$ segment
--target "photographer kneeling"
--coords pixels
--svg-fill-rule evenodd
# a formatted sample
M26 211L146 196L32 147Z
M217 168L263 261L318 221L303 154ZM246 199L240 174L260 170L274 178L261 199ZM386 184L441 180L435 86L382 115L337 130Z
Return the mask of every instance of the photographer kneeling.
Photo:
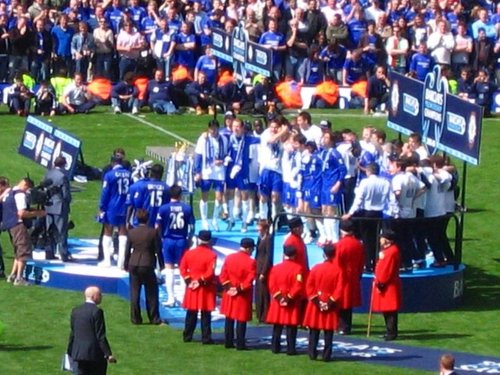
M54 161L54 168L48 170L44 177L44 185L46 186L47 198L45 205L45 210L47 214L46 221L47 240L45 245L46 259L54 259L57 247L60 259L64 262L73 260L68 250L68 231L71 196L69 180L64 171L67 162L63 156L58 156Z
M27 260L32 258L32 244L27 225L24 221L38 217L42 217L46 215L45 210L29 210L27 195L29 189L33 187L33 181L26 177L21 180L17 185L13 187L5 197L2 203L2 230L8 230L15 253L15 258L11 273L7 280L8 282L12 282L17 286L30 285L27 281L23 279L23 275Z

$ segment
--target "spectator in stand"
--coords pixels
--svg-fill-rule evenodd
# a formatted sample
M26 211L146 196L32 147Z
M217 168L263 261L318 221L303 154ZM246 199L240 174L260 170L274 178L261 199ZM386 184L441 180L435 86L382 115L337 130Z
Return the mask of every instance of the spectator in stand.
M336 39L332 39L326 47L324 47L320 53L320 57L326 64L326 73L328 77L336 83L339 84L342 82L342 69L344 65L347 53L347 49L342 45L338 43Z
M54 70L59 71L63 66L67 72L71 75L73 71L72 63L71 58L71 44L72 38L74 34L74 29L68 26L68 17L65 13L59 17L59 25L54 26L51 32L53 39L54 47L53 45L55 55L53 65Z
M351 56L346 59L344 65L342 75L343 80L342 85L345 86L350 86L355 83L359 81L366 81L369 76L369 72L364 59L362 55L362 49L357 49L351 52Z
M286 51L287 47L285 38L283 34L278 31L278 21L275 19L269 19L268 24L268 30L260 36L259 43L267 48L271 49L273 52L273 76L274 80L279 81L282 75L284 52Z
M317 0L307 0L307 9L303 17L308 21L311 35L316 35L320 32L324 32L326 28L327 24L326 20L322 12L318 8L318 4Z
M418 51L412 56L409 69L409 76L416 78L421 81L424 81L426 76L428 72L430 72L433 66L433 61L432 57L428 53L426 44L423 40L418 47Z
M223 24L221 21L223 14L222 10L217 9L213 11L210 15L201 20L201 25L202 31L200 37L200 43L202 48L207 45L212 45L212 29L215 28L223 29Z
M376 33L374 21L367 21L367 31L363 35L360 40L358 47L362 49L364 54L365 59L370 70L370 72L373 72L373 68L377 65L383 64L385 60L385 54L384 45L381 37Z
M413 25L408 31L408 39L411 46L411 50L414 52L418 51L419 46L422 42L426 43L429 33L429 29L425 23L423 15L417 14L414 19Z
M75 67L75 73L81 73L84 81L87 81L87 74L93 55L95 51L95 46L94 42L93 35L89 33L87 23L81 20L78 25L79 32L74 35L71 42L71 51L72 57L74 61Z
M342 20L342 16L339 14L335 14L332 21L328 25L326 32L326 37L329 42L336 40L340 45L347 46L349 34L347 26Z
M472 37L476 40L479 39L480 30L483 29L488 39L493 40L497 37L496 25L492 23L488 16L488 11L485 9L480 9L478 13L478 20L477 20L471 24Z
M10 86L6 88L7 92L7 102L9 109L11 113L15 113L20 116L26 116L29 114L31 99L33 96L33 94L27 86L23 82L22 73L18 73L14 78L14 83Z
M387 61L389 68L402 74L405 74L407 70L407 57L409 49L409 44L407 39L401 36L401 28L397 25L393 25L393 35L387 39L386 44L386 49L388 56L388 61Z
M342 11L338 8L336 0L328 0L326 5L321 8L321 12L322 12L328 26L333 20L333 19L336 14L342 15Z
M120 114L123 112L132 112L132 114L139 114L139 107L138 90L134 83L134 73L130 72L126 72L124 76L123 80L114 86L111 93L111 103L113 110L115 114Z
M209 84L214 85L217 78L217 61L216 57L212 53L212 49L210 45L206 45L204 50L205 54L199 57L195 67L194 75L194 79L197 80L197 76L200 71L204 73Z
M95 49L95 62L94 77L102 77L110 79L112 78L111 65L112 67L112 59L115 48L115 41L112 30L109 27L108 21L104 17L98 18L98 27L94 29L93 34Z
M133 29L133 23L126 21L123 25L123 29L118 33L116 44L116 50L119 55L119 79L122 80L127 72L135 72L137 65L137 60L144 45L144 40L141 34Z
M290 22L290 29L287 35L288 56L286 62L286 76L291 77L296 81L301 81L299 70L304 63L308 55L308 48L312 41L312 36L309 23L304 17L304 12L301 8L297 8L294 18Z
M471 54L473 50L473 41L471 37L467 35L467 26L464 22L459 22L457 28L457 33L455 36L455 46L451 57L452 69L455 75L458 75L462 67L470 65L470 60Z
M3 82L7 81L9 66L10 43L8 30L7 27L7 22L8 18L6 14L0 14L0 82Z
M171 68L173 63L174 51L176 44L174 38L174 32L169 29L166 18L159 19L159 27L150 34L150 48L152 51L156 61L157 69L162 69L165 77L169 80L171 73Z
M272 86L268 77L262 76L261 81L256 83L253 91L255 111L259 113L268 114L266 113L273 112L276 108L281 111L282 105L276 97L273 86Z
M105 17L108 21L110 27L113 32L113 34L118 35L120 30L120 25L124 12L120 0L112 0L111 4L105 13Z
M49 79L51 54L53 49L52 42L52 37L49 32L45 28L45 22L41 19L35 22L35 45L33 49L33 54L31 62L31 75L34 80L38 82Z
M484 115L489 116L491 112L491 107L493 96L494 91L495 93L495 85L491 82L489 77L489 73L487 69L483 68L478 71L477 75L474 80L473 84L473 88L474 94L476 100L476 104L480 105L484 107Z
M445 19L449 22L450 26L450 29L455 36L458 32L458 27L460 23L465 23L465 19L463 11L464 11L464 8L461 2L459 2L459 1L452 5L452 10L448 12L446 12L445 17Z
M448 29L447 22L443 19L437 22L437 30L430 35L428 40L427 45L436 64L442 65L451 65L451 53L453 52L455 45L455 40L453 36Z
M147 102L151 109L153 111L159 114L173 114L177 112L177 110L174 104L171 99L170 88L170 83L164 79L164 74L162 69L157 69L154 74L154 79L149 81L146 91L146 98Z
M180 31L176 34L175 39L175 60L176 64L181 65L185 67L192 73L195 67L195 51L196 47L195 34L191 30L192 28L190 23L183 22L180 27Z
M129 0L129 6L127 10L131 15L131 17L135 27L139 30L141 26L142 22L142 21L147 15L146 11L143 7L139 5L139 0Z
M29 71L29 54L33 45L34 35L27 23L27 18L23 16L18 17L16 26L9 31L10 46L11 48L9 58L9 65L10 77L13 78L17 71Z
M213 105L212 104L213 86L206 80L206 76L203 72L199 72L196 81L192 82L186 86L186 93L189 99L189 105L195 109L197 115L201 115L205 113L208 108Z
M493 71L495 60L494 47L494 43L487 37L484 29L480 29L478 32L478 38L474 40L473 44L472 63L473 70L477 72L483 69L487 69L489 73Z
M349 32L350 40L350 45L353 47L359 46L361 38L367 30L367 24L364 18L364 14L363 9L359 7L353 9L353 17L347 23L347 27Z
M474 90L470 67L464 65L460 72L460 76L457 81L457 95L463 99L468 100L473 100L474 96Z
M320 59L319 54L320 50L316 45L312 45L309 49L309 53L308 58L304 62L304 63L299 70L299 75L301 78L300 83L308 85L317 85L323 82L325 78L324 69L324 62Z
M74 77L74 82L70 84L65 88L62 96L61 105L63 111L69 114L83 113L87 114L91 109L95 107L96 103L92 99L90 93L87 92L87 89L83 82L82 75L77 73Z
M385 106L383 109L381 105L387 105L389 100L389 89L391 85L389 80L387 76L387 72L385 66L377 66L375 70L375 75L371 76L368 81L367 90L367 97L365 101L365 106L364 110L365 114L374 114L378 110L385 112Z
M384 10L381 9L379 0L371 0L371 5L364 10L365 16L366 21L370 21L377 22L377 21L382 14L385 14Z
M379 16L376 22L376 31L381 37L384 44L385 45L388 38L391 37L392 33L392 28L387 22L387 15L384 13L380 15Z
M405 9L402 7L399 0L388 0L386 6L386 13L388 16L388 23L392 25L395 25L400 17L404 16Z
M48 81L41 81L38 89L35 94L35 114L43 116L49 115L53 117L56 113L58 105L55 92L53 88Z
M497 86L500 86L500 60L498 57L495 66L496 82ZM495 54L498 56L500 53L500 34L499 32L499 36L496 42L494 49Z
M264 31L264 25L261 20L258 19L252 6L248 5L245 9L245 20L244 18L245 25L245 29L247 30L250 40L254 42L258 42L260 37Z

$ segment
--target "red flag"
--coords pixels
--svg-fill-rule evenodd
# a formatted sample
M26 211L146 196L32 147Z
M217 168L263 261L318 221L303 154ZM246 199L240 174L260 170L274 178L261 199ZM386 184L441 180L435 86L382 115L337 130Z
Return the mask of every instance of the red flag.
M139 92L138 97L141 101L142 100L146 97L145 96L149 79L145 77L139 77L135 79L134 84L137 88Z
M276 85L275 89L277 95L283 103L285 107L290 108L301 108L303 105L302 99L300 94L301 88L301 84L294 81L285 81Z
M339 88L337 84L332 81L325 81L320 84L316 86L316 95L320 97L329 105L333 105L337 102L339 95Z
M107 100L110 98L112 89L112 85L111 81L105 78L97 78L90 82L87 86L87 90L93 95L101 99L102 100Z
M357 81L359 82L355 82L351 87L351 92L363 98L366 98L367 96L367 81Z

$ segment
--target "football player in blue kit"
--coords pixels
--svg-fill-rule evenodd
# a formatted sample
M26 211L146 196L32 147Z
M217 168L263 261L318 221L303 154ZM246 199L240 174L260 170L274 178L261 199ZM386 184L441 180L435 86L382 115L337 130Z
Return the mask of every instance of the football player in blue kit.
M126 224L126 200L129 189L132 182L131 177L131 172L122 165L123 161L122 157L114 155L111 158L111 169L104 176L99 206L100 213L99 217L104 225L103 242L103 252L104 256L103 261L98 264L105 267L111 267L111 256L113 252L113 241L112 236L113 232L113 228L118 227L118 260L117 264L118 268L123 269L124 265L124 259L127 241Z
M169 188L170 202L161 206L156 219L156 226L162 238L162 247L165 266L164 275L168 298L165 304L171 307L175 304L173 289L174 289L174 266L179 264L184 253L189 246L189 239L193 236L195 220L192 208L189 204L181 201L182 195L182 187L175 185Z
M323 166L322 170L321 201L322 213L324 217L324 228L326 236L326 241L332 243L338 242L339 238L339 221L332 218L339 215L339 208L342 201L342 183L347 172L342 156L336 149L336 144L342 140L341 134L336 135L330 132L324 132L322 140L322 146L321 157Z

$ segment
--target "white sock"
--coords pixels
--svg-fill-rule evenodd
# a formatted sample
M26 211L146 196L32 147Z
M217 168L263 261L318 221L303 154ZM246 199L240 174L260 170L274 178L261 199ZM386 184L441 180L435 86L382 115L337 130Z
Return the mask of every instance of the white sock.
M340 221L335 219L331 219L333 223L332 228L332 241L333 243L337 243L339 241L340 237Z
M338 242L339 238L339 223L337 220L329 218L330 219L324 219L325 230L327 237L328 240L333 242L334 243Z
M228 204L227 201L222 204L223 211L225 214L229 214Z
M247 200L242 200L242 221L245 225L248 221L249 205L249 201Z
M165 271L165 284L167 292L167 301L170 303L174 302L174 269L167 268L163 271Z
M234 215L233 211L234 207L234 200L230 199L231 200L227 200L227 206L229 218L229 220L234 222Z
M199 205L201 220L206 221L207 221L208 215L208 204L206 201L200 200Z
M111 258L113 251L113 241L112 236L103 235L102 245L103 247L103 262L106 264L111 264Z
M319 242L324 241L328 239L328 237L325 230L325 226L322 220L320 219L315 219L316 226L318 230L319 234Z
M118 256L117 267L120 269L124 269L125 255L126 248L127 244L127 236L123 235L119 235L118 240Z
M213 220L216 221L217 221L220 215L221 208L221 203L216 200L214 203Z
M277 216L278 212L278 204L274 202L272 202L271 205L271 216L272 214L271 220L274 221L274 220Z
M259 203L259 215L261 219L267 220L268 218L268 202L262 202L262 200L260 200Z

